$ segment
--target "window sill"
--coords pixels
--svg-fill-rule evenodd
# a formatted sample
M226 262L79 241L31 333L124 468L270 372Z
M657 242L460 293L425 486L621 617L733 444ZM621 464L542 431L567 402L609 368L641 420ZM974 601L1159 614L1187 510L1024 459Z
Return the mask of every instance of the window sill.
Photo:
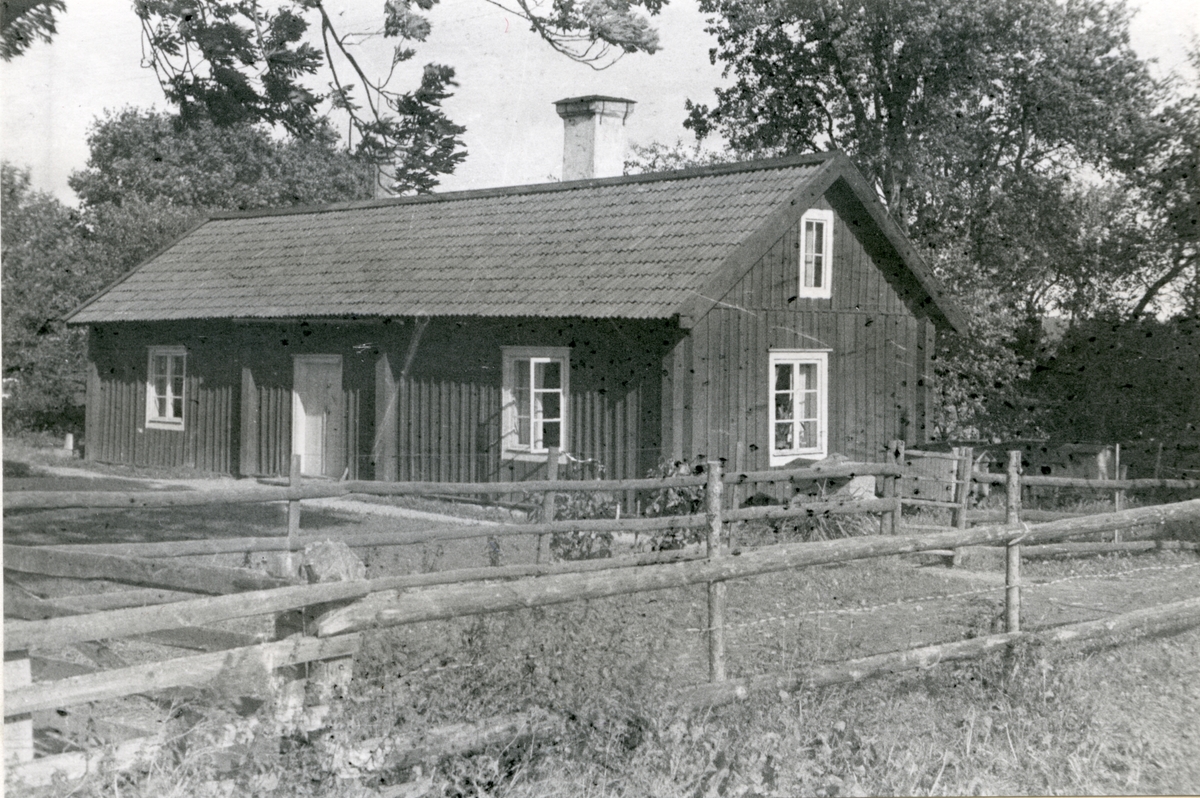
M805 460L815 462L825 458L828 454L823 451L812 450L814 451L808 451L780 454L771 453L770 458L770 467L774 468L788 465L798 460ZM812 463L800 463L794 467L806 467Z
M184 431L184 425L183 420L147 419L144 425L146 429L167 430Z
M546 463L550 452L532 452L516 450L502 451L501 459L522 462ZM569 462L568 453L564 451L560 451L558 461L559 465L565 465Z

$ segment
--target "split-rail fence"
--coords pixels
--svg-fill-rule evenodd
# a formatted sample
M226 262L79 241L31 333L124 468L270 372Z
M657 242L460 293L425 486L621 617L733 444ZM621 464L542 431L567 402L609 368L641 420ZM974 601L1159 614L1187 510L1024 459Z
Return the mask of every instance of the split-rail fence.
M806 684L830 683L977 655L1031 635L1020 630L1022 548L1173 522L1200 525L1200 499L1030 525L1021 515L1021 487L1034 485L1128 491L1149 488L1200 489L1200 480L1086 480L1021 475L1019 453L1013 451L1005 474L972 473L970 453L959 457L951 501L905 496L898 482L909 475L902 446L894 443L892 462L726 474L720 462L709 462L702 474L651 479L469 483L303 482L230 491L83 492L12 492L4 494L4 510L74 507L174 507L255 502L288 502L287 535L128 544L5 546L5 750L10 770L29 783L45 782L55 770L79 777L97 762L85 752L33 759L31 713L87 702L207 683L225 670L253 662L270 670L311 663L309 677L330 683L345 678L362 634L382 627L557 604L699 584L707 585L709 681L680 699L685 704L717 704L786 681L782 675L730 680L725 667L726 581L824 564L919 552L951 553L969 546L1003 546L1006 550L1006 631L1002 634L824 666L805 676ZM582 532L635 532L704 530L702 548L578 562L536 563L299 585L293 574L272 576L247 569L183 564L174 557L227 552L298 551L319 539L299 532L302 500L353 495L511 495L518 491L543 494L541 523L461 526L422 533L348 535L338 538L350 547L376 547L454 539ZM31 683L28 651L131 636L207 650L200 654ZM645 518L554 520L554 494L569 491L659 491L668 489L703 490L703 513ZM853 514L878 514L880 535L729 550L729 528L740 521L778 521ZM826 497L796 505L731 507L727 496L755 483L808 483L867 476L877 478L879 499ZM1160 630L1200 623L1200 597L1094 622L1037 633L1047 640L1081 639L1127 629ZM8 577L23 574L106 580L137 586L137 590L69 599L45 599L8 590ZM224 620L307 611L300 633L265 643L207 627ZM969 527L966 497L972 485L1004 485L1007 497L1003 522ZM951 509L952 528L906 530L901 518L905 505ZM119 746L117 759L145 752L144 740ZM1162 541L1144 540L1139 547L1162 546Z

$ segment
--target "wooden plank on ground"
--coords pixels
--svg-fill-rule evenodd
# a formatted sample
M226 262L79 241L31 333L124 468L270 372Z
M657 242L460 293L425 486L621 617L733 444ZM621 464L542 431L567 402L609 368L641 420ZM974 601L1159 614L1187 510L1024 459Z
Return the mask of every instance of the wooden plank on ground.
M374 738L355 744L352 748L341 746L333 752L333 769L337 772L352 770L365 774L378 771L412 767L428 761L436 761L446 756L467 754L493 747L508 747L530 738L555 736L562 733L565 724L561 717L538 710L499 716L476 722L448 724L413 733L399 733L385 737Z
M183 564L173 561L104 554L59 551L36 547L5 545L3 551L5 569L26 573L85 579L99 579L147 587L154 587L216 595L286 586L293 582L246 569Z
M87 752L69 752L41 758L18 765L6 767L6 778L29 787L47 786L53 783L55 777L70 780L80 779L105 767L118 772L129 769L139 762L149 762L161 751L162 743L160 738L138 738L110 747Z
M286 640L229 650L190 656L77 676L49 682L43 682L6 691L4 697L4 715L9 716L175 687L205 685L227 669L264 668L268 671L284 666L338 657L352 656L359 649L360 639L356 634L320 639L298 636Z

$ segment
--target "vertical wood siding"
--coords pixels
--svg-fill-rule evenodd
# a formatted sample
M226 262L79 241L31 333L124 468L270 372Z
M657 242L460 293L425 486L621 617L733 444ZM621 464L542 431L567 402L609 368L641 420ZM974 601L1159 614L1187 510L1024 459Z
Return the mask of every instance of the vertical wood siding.
M502 399L501 346L572 346L566 451L581 462L580 471L616 479L643 474L660 460L661 418L659 371L663 350L661 323L616 325L585 320L534 320L506 321L477 319L458 322L435 320L423 335L408 373L397 374L397 475L403 481L520 481L545 475L543 458L518 459L501 456ZM398 362L404 362L410 339L401 336L388 345ZM613 331L646 343L645 352L621 340Z
M933 326L918 314L920 291L895 254L852 201L833 190L817 207L835 210L833 277L830 299L799 299L798 295L799 224L788 230L690 331L690 347L676 346L663 362L671 377L662 381L670 416L662 424L671 452L688 458L722 457L733 463L741 442L746 468L769 468L769 352L773 349L830 349L828 404L830 453L840 453L857 460L880 461L890 440L899 438L915 444L924 439L927 397L923 387ZM685 371L690 371L691 404L679 384Z
M248 324L226 323L105 325L92 330L86 437L90 459L152 467L188 467L204 471L250 475L287 475L291 456L293 356L299 354L341 354L346 434L345 467L350 478L374 478L384 470L374 462L377 407L376 364L385 352L395 381L395 442L396 474L400 480L445 481L508 481L534 478L545 473L545 460L519 461L501 457L501 346L569 346L572 350L567 442L571 456L585 462L586 474L618 478L642 475L660 459L663 432L660 372L663 354L681 338L677 328L665 323L568 320L434 319L426 328L411 321L355 324ZM188 346L186 402L183 431L144 428L147 348L155 344ZM412 345L418 327L425 333Z

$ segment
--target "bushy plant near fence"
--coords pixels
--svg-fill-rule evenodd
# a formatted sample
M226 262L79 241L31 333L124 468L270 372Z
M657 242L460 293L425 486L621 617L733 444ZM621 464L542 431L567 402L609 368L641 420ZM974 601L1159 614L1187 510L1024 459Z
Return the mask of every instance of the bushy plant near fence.
M703 511L705 499L705 489L701 486L665 488L652 492L648 497L644 507L645 516L654 517L692 515ZM681 549L688 545L700 543L705 539L706 533L702 528L657 531L648 536L649 546L652 551L665 551ZM687 460L673 461L664 460L646 474L651 478L662 478L682 476L700 476L706 474L706 464Z

